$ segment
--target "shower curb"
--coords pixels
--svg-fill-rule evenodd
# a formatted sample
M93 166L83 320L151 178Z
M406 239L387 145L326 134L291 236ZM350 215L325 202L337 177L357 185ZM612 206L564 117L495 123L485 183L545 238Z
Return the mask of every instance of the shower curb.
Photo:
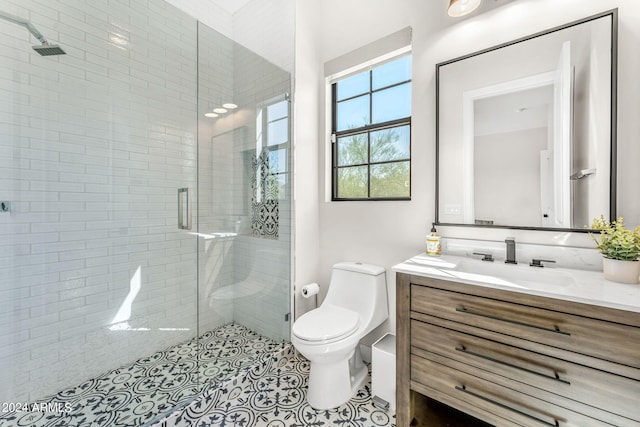
M233 377L220 383L213 384L199 396L162 418L147 423L144 427L192 427L199 418L239 396L252 383L287 363L296 353L291 343L283 343L281 348L272 353L261 355L255 363L241 370Z

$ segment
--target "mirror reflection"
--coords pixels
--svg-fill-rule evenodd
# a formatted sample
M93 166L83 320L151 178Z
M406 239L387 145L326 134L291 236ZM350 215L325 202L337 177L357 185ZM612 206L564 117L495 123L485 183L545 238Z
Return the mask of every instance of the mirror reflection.
M519 41L437 65L438 91L438 201L437 221L441 223L536 228L581 229L602 213L614 216L612 202L612 124L615 114L612 108L614 80L613 42L614 11Z

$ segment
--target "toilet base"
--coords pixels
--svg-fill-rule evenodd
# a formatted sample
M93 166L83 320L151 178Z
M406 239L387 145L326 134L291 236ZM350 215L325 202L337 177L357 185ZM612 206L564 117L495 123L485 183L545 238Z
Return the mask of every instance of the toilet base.
M311 361L307 395L307 401L312 408L321 410L335 408L345 403L353 397L356 393L366 382L368 371L367 366L363 363L359 347L358 345L350 358L327 363L315 362Z

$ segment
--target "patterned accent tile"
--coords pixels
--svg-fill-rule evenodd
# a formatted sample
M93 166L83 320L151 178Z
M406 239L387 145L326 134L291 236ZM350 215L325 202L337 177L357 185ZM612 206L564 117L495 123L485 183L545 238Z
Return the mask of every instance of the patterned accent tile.
M231 378L236 378L246 372L255 372L258 376L271 367L265 361L284 351L285 344L275 342L237 324L230 324L208 332L195 339L141 359L129 365L116 369L38 402L36 407L30 402L27 411L0 414L0 427L19 426L45 427L124 426L141 426L180 404L193 399L199 391L215 390ZM204 378L206 386L201 385Z
M252 217L251 222L252 234L257 237L277 239L279 234L279 204L278 183L271 165L270 149L265 147L262 150L259 156L252 155L252 175L251 180L252 194L251 203Z

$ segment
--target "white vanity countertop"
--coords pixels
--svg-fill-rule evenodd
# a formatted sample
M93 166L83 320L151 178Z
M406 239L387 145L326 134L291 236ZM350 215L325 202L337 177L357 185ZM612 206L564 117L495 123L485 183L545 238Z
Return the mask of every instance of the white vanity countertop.
M546 267L542 268L531 267L527 264L509 265L500 261L488 262L473 258L450 255L434 257L421 254L396 265L392 269L396 272L470 284L479 286L553 298L640 313L640 285L618 283L604 280L601 271L593 271L563 268Z

